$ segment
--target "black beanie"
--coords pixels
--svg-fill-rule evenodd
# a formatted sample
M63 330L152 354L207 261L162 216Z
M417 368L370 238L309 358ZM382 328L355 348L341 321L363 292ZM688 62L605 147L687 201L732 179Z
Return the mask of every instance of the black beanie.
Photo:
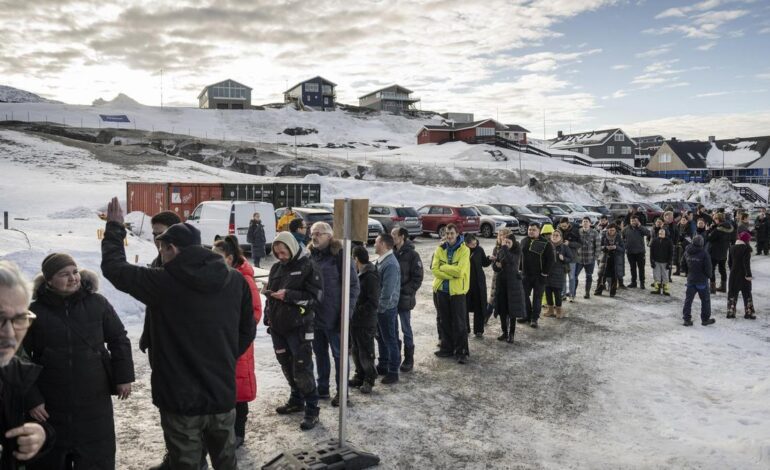
M43 260L41 268L44 277L46 281L50 281L55 274L62 269L68 266L77 266L76 262L70 255L63 253L51 253Z

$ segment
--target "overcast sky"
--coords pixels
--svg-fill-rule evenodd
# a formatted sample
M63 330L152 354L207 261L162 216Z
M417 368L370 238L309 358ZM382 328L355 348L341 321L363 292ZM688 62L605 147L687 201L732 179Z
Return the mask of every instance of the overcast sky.
M357 97L394 82L414 90L424 110L467 112L525 126L537 137L554 135L557 130L579 131L621 126L631 135L658 134L688 138L770 135L770 66L765 58L770 45L770 2L766 0L645 1L629 0L419 0L302 1L222 0L212 1L0 0L0 82L68 103L89 104L96 98L112 99L120 91L147 105L160 105L162 68L164 104L194 105L201 87L230 77L253 88L253 104L279 102L286 87L318 74L338 84L338 101L357 105Z

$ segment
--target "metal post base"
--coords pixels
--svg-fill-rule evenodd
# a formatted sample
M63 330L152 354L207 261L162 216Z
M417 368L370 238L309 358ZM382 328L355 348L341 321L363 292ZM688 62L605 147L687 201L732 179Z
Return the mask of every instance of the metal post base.
M330 440L317 444L314 449L301 448L282 453L263 466L261 470L335 470L339 469L354 470L370 468L379 464L380 460L378 456L356 448L349 443L343 448L339 447L337 440Z

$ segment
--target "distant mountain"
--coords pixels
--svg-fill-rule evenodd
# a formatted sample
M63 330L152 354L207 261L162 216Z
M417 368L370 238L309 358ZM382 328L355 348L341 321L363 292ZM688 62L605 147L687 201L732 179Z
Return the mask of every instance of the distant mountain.
M93 106L107 106L134 107L145 106L128 96L120 92L115 98L109 101L99 98L93 101Z
M59 103L61 102L46 99L27 91L4 85L0 85L0 102L11 103Z

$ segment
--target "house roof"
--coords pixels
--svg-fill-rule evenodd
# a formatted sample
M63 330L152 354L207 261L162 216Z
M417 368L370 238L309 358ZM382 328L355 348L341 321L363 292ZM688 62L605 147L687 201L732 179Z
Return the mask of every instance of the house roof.
M506 130L514 132L520 132L529 133L530 131L518 125L514 124L504 124L505 129L503 130Z
M214 86L222 84L229 81L233 83L248 89L251 90L253 89L241 83L231 79L227 79L204 87L200 94L198 95L198 99L199 99L205 94L208 89Z
M293 86L287 89L284 93L286 93L296 88L300 85L305 83L316 79L320 79L323 83L330 85L334 87L338 85L320 76L317 76L312 78L299 82Z
M499 125L494 119L487 119L483 120L466 123L451 123L443 125L424 125L418 133L425 129L432 131L458 131L477 127L485 123L490 121L494 122Z
M660 135L647 135L649 136L645 136L635 137L634 139L637 143L641 144L648 143L653 143L665 141L664 137Z
M691 141L677 141L669 140L665 142L678 157L687 168L696 169L706 169L707 156L711 147L711 142Z
M623 131L619 128L608 129L588 132L564 135L561 137L554 140L550 146L550 147L563 149L567 148L600 145L604 144L608 140L615 134Z
M723 164L728 167L746 167L767 154L770 149L770 136L760 136L762 137L739 138L718 140L713 143L707 156L707 162L709 167L722 167Z
M387 90L393 88L395 88L409 94L413 93L413 91L406 88L402 86L395 84L394 84L379 89L371 92L359 97L359 99L362 99L369 96L379 92Z

